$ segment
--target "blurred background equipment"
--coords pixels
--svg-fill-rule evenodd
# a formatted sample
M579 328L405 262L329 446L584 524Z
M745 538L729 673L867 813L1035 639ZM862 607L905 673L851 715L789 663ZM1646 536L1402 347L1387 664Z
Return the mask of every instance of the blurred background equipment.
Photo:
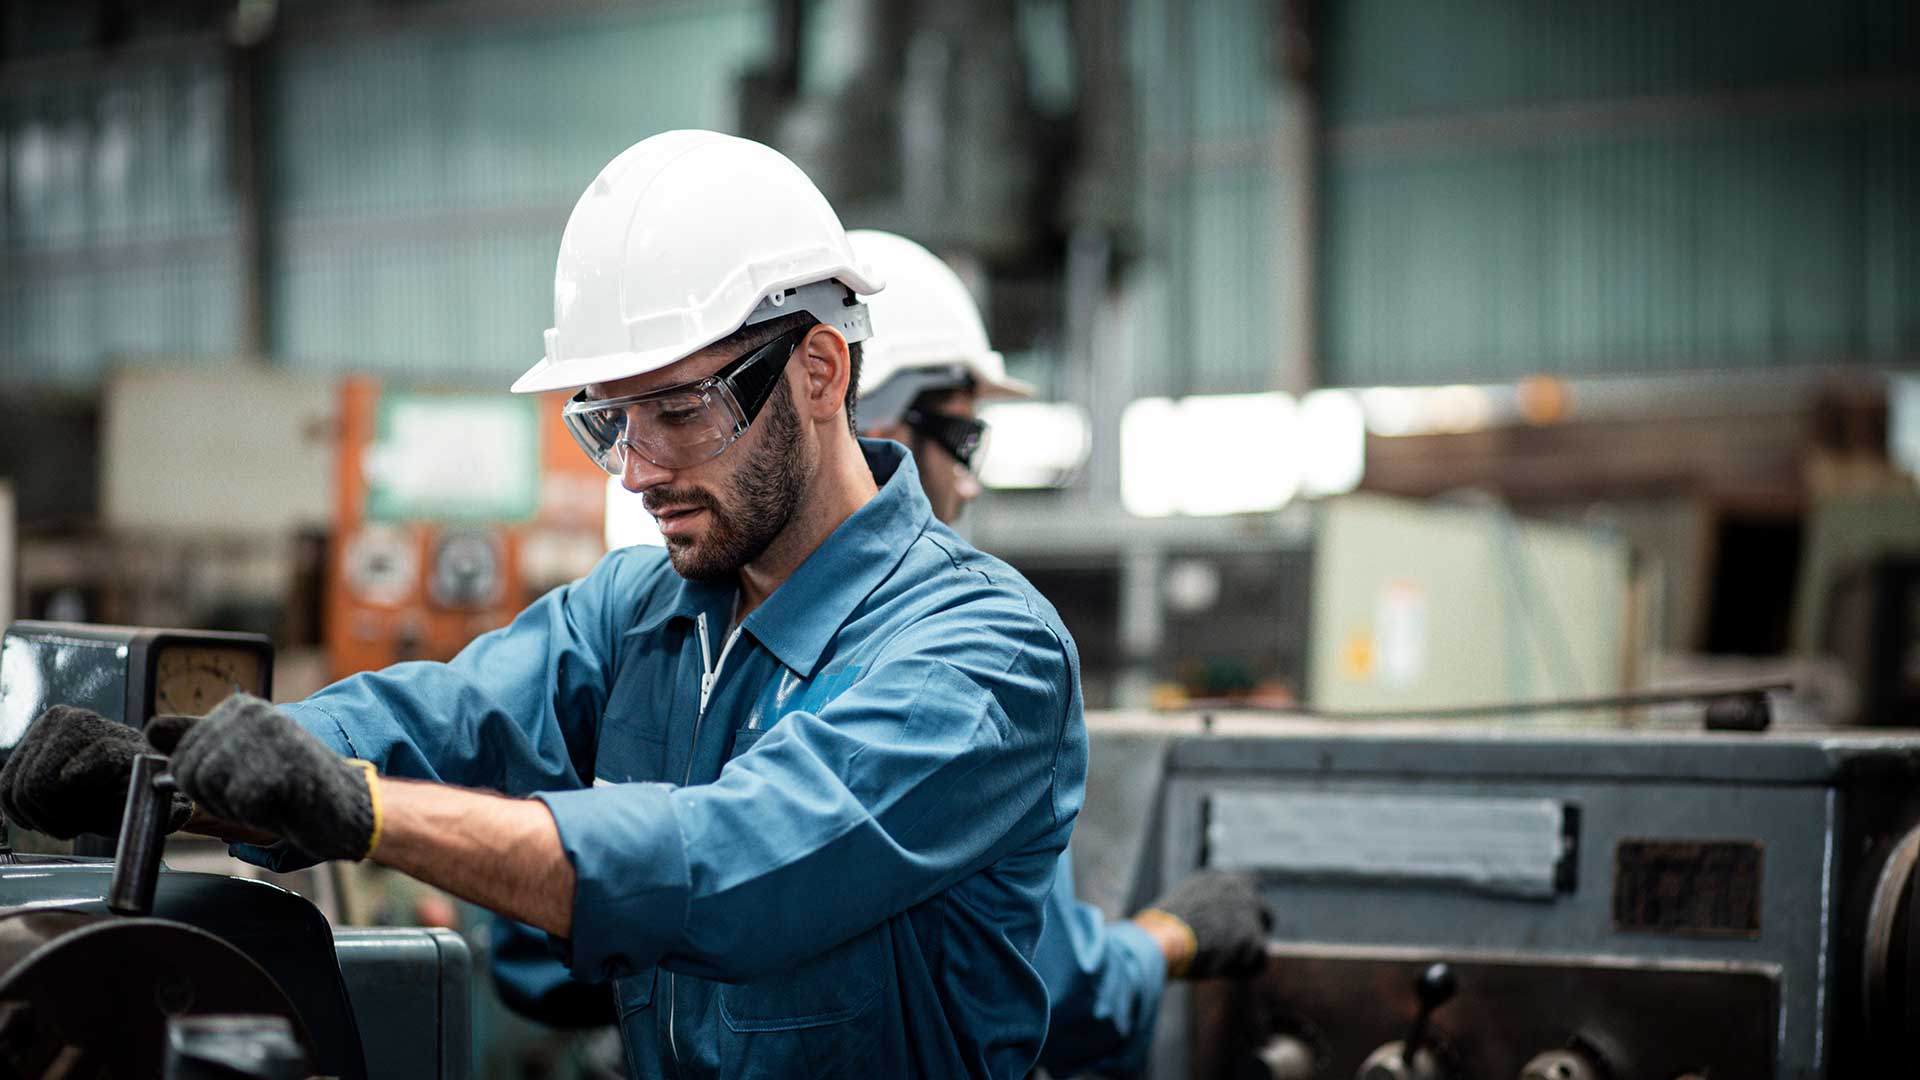
M9 625L12 621L15 601L15 592L17 577L17 544L14 500L11 485L0 481L0 625Z
M604 476L575 446L561 424L557 395L532 400L491 393L403 390L358 377L341 384L332 535L337 539L327 578L325 631L329 673L332 679L410 659L448 660L475 636L505 624L539 593L584 574L604 551Z

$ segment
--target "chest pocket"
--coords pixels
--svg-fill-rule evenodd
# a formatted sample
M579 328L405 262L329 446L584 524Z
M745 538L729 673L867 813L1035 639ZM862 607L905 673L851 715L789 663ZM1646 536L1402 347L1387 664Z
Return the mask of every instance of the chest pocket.
M623 642L620 666L597 732L594 777L596 784L669 781L678 779L668 776L666 745L669 721L676 715L680 680L673 677L675 666L649 654L657 651L669 653L677 647L671 633L630 635Z
M719 986L721 1070L722 1075L833 1077L886 1074L873 1071L883 1046L880 1028L887 1011L878 1005L891 974L886 923L836 947L758 979Z
M609 716L603 718L594 767L595 785L635 782L653 782L666 780L666 746L663 738L657 733L641 729L633 721L621 721Z

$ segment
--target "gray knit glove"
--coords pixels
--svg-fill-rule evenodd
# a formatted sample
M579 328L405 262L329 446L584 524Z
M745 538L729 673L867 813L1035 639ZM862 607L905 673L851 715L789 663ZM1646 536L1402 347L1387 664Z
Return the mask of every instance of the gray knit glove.
M134 756L150 751L141 732L86 709L56 704L33 721L0 770L0 809L8 822L55 838L70 839L81 833L119 834ZM168 821L169 832L181 828L192 814L192 807L185 795L175 793Z
M371 764L341 757L265 700L235 693L181 735L172 750L171 769L179 788L209 813L234 824L257 828L284 838L309 855L322 859L363 859L370 853L377 839L377 812ZM149 727L148 737L159 746L171 734Z
M1193 979L1251 975L1261 970L1266 962L1266 946L1275 917L1252 875L1240 872L1204 871L1188 877L1133 918L1137 922L1160 921L1183 928L1192 946L1187 962L1169 971L1169 977Z

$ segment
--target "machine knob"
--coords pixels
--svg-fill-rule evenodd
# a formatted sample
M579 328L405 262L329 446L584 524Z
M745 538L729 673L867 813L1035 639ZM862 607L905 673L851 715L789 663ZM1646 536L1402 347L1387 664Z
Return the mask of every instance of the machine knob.
M1518 1080L1605 1080L1610 1075L1598 1061L1580 1050L1569 1048L1549 1051L1537 1055L1523 1066Z
M1444 1075L1437 1058L1429 1049L1421 1048L1412 1057L1411 1062L1405 1059L1402 1043L1397 1041L1380 1046L1362 1065L1356 1080L1442 1080Z
M1427 1033L1432 1013L1452 998L1457 990L1457 979L1450 965L1440 962L1428 966L1417 979L1414 986L1418 1007L1406 1039L1380 1046L1363 1062L1357 1080L1440 1080L1444 1075L1438 1057L1428 1045Z
M1307 1042L1295 1035L1275 1035L1258 1051L1256 1056L1261 1066L1265 1068L1268 1080L1311 1080L1314 1075L1315 1054Z

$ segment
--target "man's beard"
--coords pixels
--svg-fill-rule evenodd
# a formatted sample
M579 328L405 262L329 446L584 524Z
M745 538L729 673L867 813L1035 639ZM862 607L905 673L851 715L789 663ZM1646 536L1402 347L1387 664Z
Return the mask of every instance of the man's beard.
M710 525L698 543L668 538L668 553L675 571L688 580L711 582L727 580L763 553L791 521L808 477L801 453L799 423L789 387L783 377L756 421L763 428L758 444L726 483L726 507L705 491L661 492L656 496L661 504L706 508Z

